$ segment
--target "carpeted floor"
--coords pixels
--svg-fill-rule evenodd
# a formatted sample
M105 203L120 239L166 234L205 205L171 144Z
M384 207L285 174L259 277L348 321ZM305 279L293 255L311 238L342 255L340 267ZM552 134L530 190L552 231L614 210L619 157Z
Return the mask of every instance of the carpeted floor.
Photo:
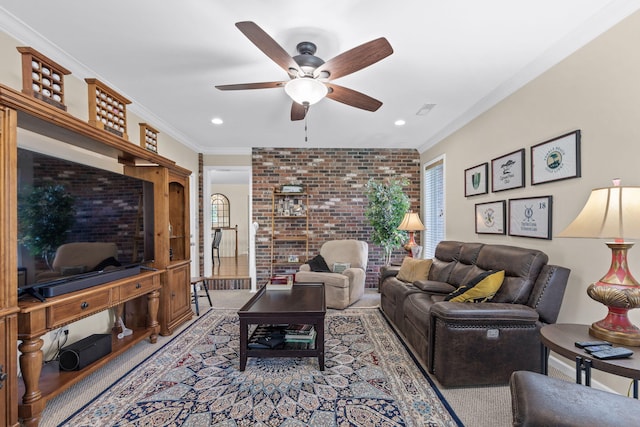
M41 421L40 427L56 426L110 386L114 382L141 363L151 354L170 341L174 337L159 337L158 344L151 344L146 341L140 343L124 354L115 359L100 370L48 402ZM440 391L465 426L472 427L506 427L511 425L511 404L508 386L482 387L472 387L448 389L439 386ZM245 290L217 290L211 292L213 303L213 309L238 309L253 295ZM379 293L374 289L366 292L364 297L352 307L356 308L374 308L379 306ZM200 297L199 302L201 313L211 309L206 298ZM552 371L551 375L558 376L562 375Z

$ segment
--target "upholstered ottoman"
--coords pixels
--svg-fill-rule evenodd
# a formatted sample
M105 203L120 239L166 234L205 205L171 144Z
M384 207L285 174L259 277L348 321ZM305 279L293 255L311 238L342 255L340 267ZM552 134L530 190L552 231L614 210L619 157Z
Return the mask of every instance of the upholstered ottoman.
M581 427L626 426L638 425L640 418L640 401L627 397L591 388L586 386L528 371L517 371L512 374L510 381L510 386L512 401L513 425L525 427L541 426L566 427L570 426Z

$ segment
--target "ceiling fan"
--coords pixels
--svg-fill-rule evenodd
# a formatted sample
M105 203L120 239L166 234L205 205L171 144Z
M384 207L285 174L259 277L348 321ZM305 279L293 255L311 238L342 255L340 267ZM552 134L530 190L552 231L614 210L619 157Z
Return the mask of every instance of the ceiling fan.
M310 106L325 97L358 108L374 112L382 105L380 101L354 90L335 84L331 81L362 69L379 61L393 53L393 49L387 40L382 37L348 50L326 62L315 56L316 46L311 42L302 42L297 45L298 56L293 57L254 22L244 21L234 25L255 45L278 65L288 73L290 80L269 82L223 85L215 86L220 90L236 90L277 88L284 87L285 92L292 98L291 121L304 119Z

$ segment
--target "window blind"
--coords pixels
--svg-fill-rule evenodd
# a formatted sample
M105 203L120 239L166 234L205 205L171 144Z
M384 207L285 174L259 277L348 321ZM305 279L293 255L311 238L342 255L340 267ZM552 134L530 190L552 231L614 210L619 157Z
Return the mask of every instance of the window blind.
M430 163L425 166L424 185L424 201L425 208L424 217L426 229L424 243L424 258L433 258L437 244L445 238L444 191L444 157Z

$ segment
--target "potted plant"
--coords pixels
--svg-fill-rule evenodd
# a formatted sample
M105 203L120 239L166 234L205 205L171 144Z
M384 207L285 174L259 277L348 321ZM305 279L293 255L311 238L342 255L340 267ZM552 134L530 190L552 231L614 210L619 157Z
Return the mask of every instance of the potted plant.
M403 189L409 182L405 179L389 179L385 182L378 182L372 179L366 184L366 195L368 199L368 205L365 211L365 215L373 229L372 240L373 243L379 245L383 248L385 257L385 265L389 265L393 249L401 246L406 237L406 232L397 229L410 205L409 197L405 194Z
M32 255L41 255L47 266L51 270L50 257L60 245L66 241L66 233L72 226L74 222L74 198L60 185L34 187L20 193L18 199L18 208L21 213L18 228L18 234L19 242L27 248Z

